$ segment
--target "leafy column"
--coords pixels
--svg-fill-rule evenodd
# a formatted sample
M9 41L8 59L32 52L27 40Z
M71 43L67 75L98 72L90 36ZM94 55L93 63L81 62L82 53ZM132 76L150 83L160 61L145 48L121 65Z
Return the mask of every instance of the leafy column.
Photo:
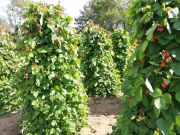
M117 69L115 69L115 65L112 58L113 53L112 49L112 45L111 41L108 36L106 31L103 29L91 23L88 23L87 26L82 33L81 40L80 52L81 58L81 68L84 74L84 82L85 86L87 89L87 93L91 95L98 95L102 96L115 95L119 92L120 88L120 77Z
M115 130L114 129L114 134L121 135L176 135L180 134L180 65L180 15L179 11L180 7L180 2L175 0L137 0L132 3L129 14L130 16L131 29L137 41L136 43L137 45L135 53L132 56L129 61L131 66L128 70L127 79L123 84L122 89L124 93L123 100L124 98L124 108L117 122L117 126Z
M116 64L117 68L119 71L122 78L123 78L125 70L125 69L127 65L128 54L130 54L130 44L128 36L129 36L127 32L123 30L115 30L115 31L111 33L111 37L113 46L113 50L115 54L113 55L113 59Z
M6 38L0 41L0 114L6 112L16 110L20 105L20 99L18 95L17 90L13 82L14 77L13 75L18 67L17 64L17 58L15 52L15 45L11 40L10 36L7 34L6 33Z
M22 122L22 133L30 135L65 135L76 134L82 126L86 124L86 118L88 113L86 104L87 98L79 77L80 76L77 55L77 44L73 29L69 25L72 19L71 17L63 15L62 8L58 5L50 5L39 3L31 4L24 15L24 22L19 29L19 43L17 49L21 60L22 66L18 73L19 81L19 89L23 99Z

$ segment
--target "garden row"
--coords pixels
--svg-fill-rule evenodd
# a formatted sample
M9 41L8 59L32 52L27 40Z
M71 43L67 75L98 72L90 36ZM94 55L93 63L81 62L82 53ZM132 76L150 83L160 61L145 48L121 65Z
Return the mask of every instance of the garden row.
M17 109L22 113L22 119L21 128L23 134L34 135L55 134L69 135L78 133L82 127L87 124L87 118L89 110L87 106L88 96L106 96L117 95L121 89L123 93L122 101L124 105L113 131L113 134L122 135L176 135L180 134L180 54L180 2L177 0L138 0L132 2L129 11L129 22L130 34L121 30L117 30L111 33L89 22L85 28L81 33L77 34L74 29L70 26L71 18L63 14L62 8L58 5L50 5L39 3L31 4L24 15L24 23L18 27L15 36L7 38L0 43L0 63L2 66L0 68L0 105L2 111L11 111Z
M128 49L126 36L120 37L125 33L119 30L113 33L108 33L103 29L89 22L86 27L80 34L76 34L74 29L70 26L72 20L71 17L64 15L62 8L58 5L51 5L39 3L35 4L31 4L24 14L24 20L23 24L18 26L14 35L16 36L8 36L0 43L1 54L1 70L0 85L2 86L0 89L0 100L1 114L8 111L19 110L21 113L22 118L21 127L21 133L30 135L59 134L66 135L74 134L80 131L81 127L87 125L87 118L89 111L87 106L88 96L108 96L117 95L120 90L123 72ZM114 49L112 44L116 44ZM113 38L114 43L112 42L111 38Z

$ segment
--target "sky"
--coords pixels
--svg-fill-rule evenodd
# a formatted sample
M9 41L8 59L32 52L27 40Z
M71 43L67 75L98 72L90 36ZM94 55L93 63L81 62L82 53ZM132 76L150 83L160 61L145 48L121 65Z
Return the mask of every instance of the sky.
M60 4L64 7L65 11L65 13L69 15L73 18L75 18L79 16L80 14L80 10L82 10L84 5L90 0L60 0ZM3 10L4 7L6 7L10 0L0 0L0 15L2 16L6 16L6 14ZM44 0L45 2L53 4L57 4L58 2L58 0ZM39 0L33 0L36 1L41 1Z

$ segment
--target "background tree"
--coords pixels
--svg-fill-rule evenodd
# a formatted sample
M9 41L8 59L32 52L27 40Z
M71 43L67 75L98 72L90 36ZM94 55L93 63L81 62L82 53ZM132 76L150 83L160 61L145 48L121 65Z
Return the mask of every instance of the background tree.
M77 29L81 30L85 25L87 22L91 20L94 24L98 24L102 27L108 30L112 30L115 28L120 27L124 28L125 26L126 21L126 17L125 13L128 6L128 4L130 0L90 0L88 4L84 6L84 8L82 12L81 10L81 15L77 18L75 20L78 27Z
M25 7L29 4L28 3L32 2L32 0L10 0L10 3L7 7L7 12L8 18L7 18L9 23L11 27L11 28L15 28L16 25L21 22L23 12L25 11Z
M7 37L7 35L10 31L10 27L5 19L1 18L0 19L0 41L1 41Z

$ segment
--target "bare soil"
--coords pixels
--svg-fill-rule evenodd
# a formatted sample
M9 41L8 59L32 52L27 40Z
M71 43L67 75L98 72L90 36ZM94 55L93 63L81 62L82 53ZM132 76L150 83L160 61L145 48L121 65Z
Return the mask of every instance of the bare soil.
M90 110L90 114L88 118L89 124L90 125L86 127L81 130L79 134L82 135L109 135L112 131L112 127L115 123L116 122L116 118L120 110L120 105L119 98L113 97L109 98L107 98L92 100L89 103ZM20 119L20 115L18 113L14 113L9 115L1 117L0 118L0 135L20 135L19 130L20 132L20 129L18 125Z
M119 98L113 97L109 98L105 98L100 100L94 100L90 101L89 105L90 109L90 114L88 118L89 123L90 127L83 128L80 133L80 135L109 135L112 131L112 126L115 124L117 115L119 114L120 108L120 103Z
M0 118L0 135L20 135L19 131L20 131L18 124L19 123L20 115L17 113L11 113L11 114L1 117Z

